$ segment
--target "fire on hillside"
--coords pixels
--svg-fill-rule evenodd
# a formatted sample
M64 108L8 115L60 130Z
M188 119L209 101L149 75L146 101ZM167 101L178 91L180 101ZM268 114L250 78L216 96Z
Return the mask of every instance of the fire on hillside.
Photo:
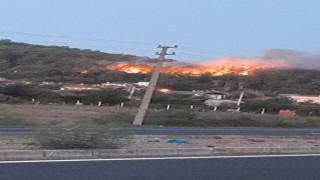
M170 74L182 75L195 76L199 76L205 74L211 74L212 76L231 75L251 75L258 71L275 68L284 67L280 62L271 61L267 61L269 62L253 59L228 58L207 62L201 62L196 64L180 63L175 62L165 63L161 70L161 73ZM130 73L134 73L147 74L152 71L152 65L139 64L117 63L119 64L112 64L107 66L106 69Z

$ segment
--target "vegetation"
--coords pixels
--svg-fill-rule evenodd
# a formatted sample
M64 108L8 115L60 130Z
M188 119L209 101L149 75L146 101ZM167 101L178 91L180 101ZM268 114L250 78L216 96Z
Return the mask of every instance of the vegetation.
M33 45L24 43L18 43L5 40L0 40L0 77L12 79L26 79L38 82L43 81L64 82L87 83L99 83L109 81L120 81L140 78L144 78L146 75L139 75L132 77L125 73L102 71L98 69L109 63L122 62L128 62L136 60L147 60L149 59L130 55L104 53L99 51L86 50L82 50L68 47L48 46ZM79 69L91 69L90 73L84 74L79 73Z
M263 127L286 128L315 128L320 127L320 117L292 117L288 118L275 115L267 114L263 115L259 114L222 112L215 112L211 111L203 112L199 112L188 110L176 109L174 110L149 110L147 114L146 118L144 122L145 125L153 125L160 126L158 125L169 126L175 126L206 127ZM96 124L105 126L106 125L115 124L130 125L134 118L134 114L122 112L118 113L113 113L109 115L102 118L97 118L92 121Z
M111 149L118 148L120 144L117 140L120 137L110 129L99 130L98 132L91 132L87 129L80 128L64 129L61 128L57 129L43 129L39 131L39 133L36 138L35 138L41 149Z
M90 106L91 103L97 104L100 100L104 104L113 105L128 101L127 97L129 93L124 90L112 90L90 91L83 91L71 93L63 94L54 92L50 90L35 86L29 85L9 85L7 86L0 87L0 102L11 103L20 103L31 102L32 99L39 100L44 104L55 103L61 103L63 102L69 104L74 104L78 101Z
M197 113L193 112L184 110L173 110L175 111L168 110L164 110L167 112L161 111L149 111L146 118L145 124L148 125L181 126L207 127L271 127L294 128L301 128L320 127L320 118L303 118L299 117L295 118L286 118L273 115L261 115L238 113L216 112Z
M36 124L27 121L21 118L13 116L7 115L3 115L5 116L0 116L0 127L15 127L19 126L21 127L34 125Z
M229 75L212 77L205 74L199 77L182 76L166 75L162 75L159 81L159 86L164 87L171 88L177 90L185 91L196 90L208 90L212 89L231 92L239 90L244 88L254 90L256 90L268 95L274 96L278 94L288 94L292 93L299 94L310 94L318 95L320 91L320 71L315 70L299 69L275 69L271 70L261 71L251 76L243 76Z

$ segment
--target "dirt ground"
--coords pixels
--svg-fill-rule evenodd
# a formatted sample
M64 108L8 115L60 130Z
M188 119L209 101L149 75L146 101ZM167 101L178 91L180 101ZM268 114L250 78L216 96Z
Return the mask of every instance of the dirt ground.
M311 136L305 137L269 137L253 136L249 137L243 136L182 136L131 136L121 140L125 143L122 146L122 148L134 149L139 148L192 148L215 147L307 147L320 147L320 137L315 137ZM0 150L19 150L34 149L38 149L37 145L35 144L32 136L16 136L8 135L6 136L0 135ZM187 140L189 143L181 144L175 144L166 142L171 139L180 139Z
M250 137L246 136L186 136L182 137L178 136L140 136L133 138L132 143L124 147L129 148L188 148L192 148L215 147L290 147L313 146L320 146L320 137L260 137L254 136ZM168 143L167 141L173 139L180 139L187 140L189 143L180 144Z
M0 135L0 150L22 150L35 149L34 140L32 137L28 136L22 136L4 135Z

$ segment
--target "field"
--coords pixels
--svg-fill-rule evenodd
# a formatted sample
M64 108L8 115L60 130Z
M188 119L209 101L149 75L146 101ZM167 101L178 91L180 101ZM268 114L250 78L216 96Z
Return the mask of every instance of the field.
M0 121L6 119L7 125L18 126L20 122L22 125L49 126L72 126L84 124L90 124L92 119L101 118L107 116L111 113L122 112L130 113L134 113L136 109L128 108L107 107L105 106L100 107L94 106L79 106L45 105L33 105L21 104L17 105L9 104L0 104ZM0 124L3 126L7 126L4 123Z
M111 124L124 125L130 125L133 121L137 109L125 107L123 108L119 108L115 106L110 107L106 106L99 107L95 106L39 105L32 105L22 104L18 105L8 104L0 104L0 127L25 126L68 127L84 127L107 126ZM211 111L203 112L196 112L189 110L149 110L144 123L146 125L153 125L197 127L261 127L284 128L315 128L320 127L320 117L282 117L275 115L265 114L265 115L245 113L215 112Z
M0 149L75 149L100 148L102 138L108 139L114 144L108 145L108 148L137 148L141 147L150 148L161 148L176 147L176 145L168 144L166 140L179 137L172 136L133 136L129 134L111 134L110 124L125 125L130 125L132 122L137 109L129 108L86 106L39 105L32 105L22 104L18 105L8 104L0 104L0 127L28 126L45 127L69 127L67 128L48 128L48 132L42 132L38 135L12 136L1 136L0 141ZM284 118L277 115L263 115L240 113L212 112L197 112L181 110L149 110L144 124L149 125L179 126L192 127L264 127L287 128L315 128L320 127L320 119L315 117L304 117ZM279 146L296 146L297 144L311 147L319 146L320 141L318 137L291 137L283 137L279 139L270 137L243 137L215 136L211 137L207 136L185 136L189 143L180 147L227 147L236 146L240 147L244 146L264 146L268 147ZM81 127L92 127L100 126L105 132L107 136L101 134L95 137L89 137Z

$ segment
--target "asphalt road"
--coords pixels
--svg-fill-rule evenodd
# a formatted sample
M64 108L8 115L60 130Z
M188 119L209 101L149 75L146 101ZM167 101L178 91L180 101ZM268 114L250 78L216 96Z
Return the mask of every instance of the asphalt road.
M245 136L249 135L256 136L320 136L320 129L281 129L259 128L181 128L159 127L129 127L125 128L118 128L117 130L128 132L132 133L136 135L240 135ZM30 128L0 128L0 135L22 135L34 133L36 129ZM90 131L95 131L96 129L91 128Z
M74 162L34 162L12 163L0 163L0 180L68 180L72 179L77 180L216 180L307 180L316 180L320 179L320 156L314 156L272 157L239 157L217 158L174 159L122 160L113 160Z

